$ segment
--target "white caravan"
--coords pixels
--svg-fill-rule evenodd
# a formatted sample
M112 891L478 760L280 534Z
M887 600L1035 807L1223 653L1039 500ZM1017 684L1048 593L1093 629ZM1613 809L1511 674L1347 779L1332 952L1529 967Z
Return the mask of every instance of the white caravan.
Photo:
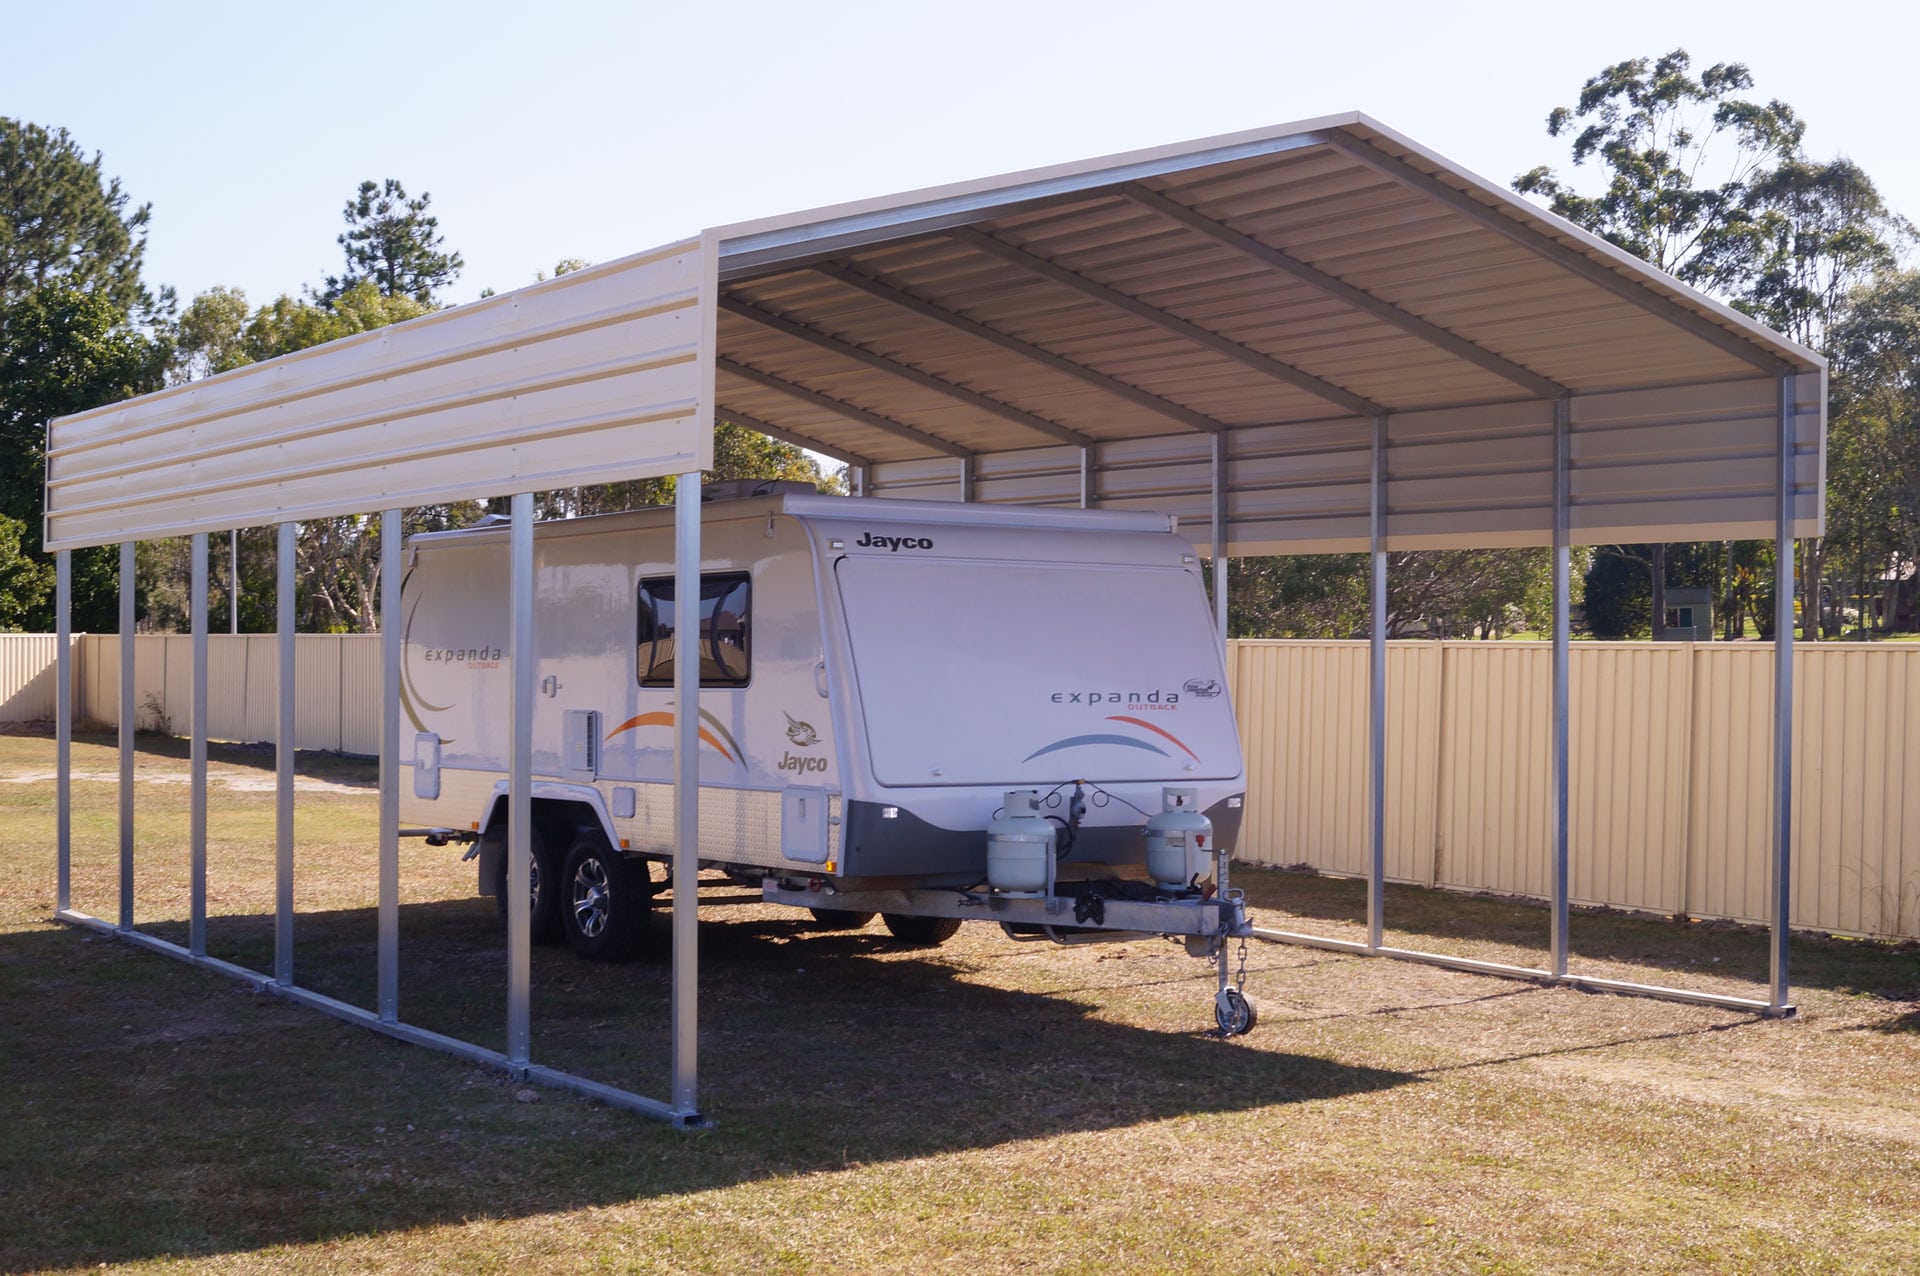
M1167 515L824 497L795 484L714 485L705 495L698 615L700 863L762 888L763 899L812 908L822 928L865 924L877 911L900 942L939 943L969 916L1001 923L1014 938L1090 939L1150 933L1185 936L1192 951L1212 955L1249 927L1237 892L1217 891L1239 821L1245 769L1197 554ZM666 508L545 523L536 528L533 931L538 942L565 938L586 956L621 957L636 947L673 838L673 669L689 623L675 596L673 511ZM504 898L510 679L507 528L485 526L413 537L405 564L402 710L413 731L412 783L402 787L402 821L434 841L474 841L480 893ZM1148 850L1172 844L1174 869L1145 873Z

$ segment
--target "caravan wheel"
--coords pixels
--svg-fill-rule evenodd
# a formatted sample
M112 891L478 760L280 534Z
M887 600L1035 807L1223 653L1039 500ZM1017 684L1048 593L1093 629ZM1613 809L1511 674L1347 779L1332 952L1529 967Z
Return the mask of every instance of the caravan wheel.
M594 960L618 961L633 956L645 935L653 890L644 865L609 849L602 837L588 834L575 843L567 858L562 876L563 919L567 941L577 953Z
M960 919L884 913L882 917L886 928L895 939L905 945L913 947L932 947L940 945L957 933L961 924Z
M830 931L858 930L864 928L875 916L875 912L824 908L809 908L816 929Z
M559 875L553 854L536 825L531 832L529 935L533 944L555 944L562 939L561 904L558 891L545 888ZM495 880L495 897L503 928L507 920L508 890L508 855L502 851Z

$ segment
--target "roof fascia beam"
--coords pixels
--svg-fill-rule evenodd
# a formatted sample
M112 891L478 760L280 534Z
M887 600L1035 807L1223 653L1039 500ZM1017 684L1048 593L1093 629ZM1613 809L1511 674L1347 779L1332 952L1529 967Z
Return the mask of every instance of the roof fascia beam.
M1235 230L1139 183L1126 183L1119 190L1128 200L1323 292L1368 315L1511 382L1541 398L1556 398L1567 391L1558 383L1522 365L1486 349L1445 328L1402 309L1251 236Z
M1665 320L1750 365L1776 376L1796 370L1793 366L1754 345L1724 327L1595 260L1514 219L1363 142L1337 134L1330 138L1330 145L1379 174L1447 206L1471 220L1642 309Z
M1224 432L1226 425L1184 406L939 305L885 281L835 263L816 264L813 270L860 292L972 336L1103 391L1191 429L1211 434Z
M1355 415L1368 417L1388 409L1304 371L1068 269L1051 260L970 227L960 227L948 233L957 241L1128 313L1280 381L1324 399Z
M1235 142L1201 151L1157 156L1107 168L1036 177L1013 186L987 186L913 204L853 212L825 221L747 235L721 244L720 278L723 283L781 271L856 249L945 230L1096 195L1118 183L1325 145L1333 134L1321 129L1307 132Z
M973 409L1060 442L1078 446L1091 446L1094 441L1091 437L991 397L831 335L733 296L722 296L720 309L782 334L954 400Z
M832 444L719 404L715 409L715 417L752 430L784 443L821 453L844 463L859 466L872 465L871 459L840 446Z
M957 458L973 456L970 449L889 418L723 356L716 359L716 371L727 373L890 435L919 445L939 454Z

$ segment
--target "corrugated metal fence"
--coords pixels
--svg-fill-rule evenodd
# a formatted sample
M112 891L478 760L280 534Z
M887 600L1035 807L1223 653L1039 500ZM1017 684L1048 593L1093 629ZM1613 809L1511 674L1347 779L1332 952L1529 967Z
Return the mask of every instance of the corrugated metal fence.
M1576 902L1751 921L1763 921L1771 847L1772 650L1764 645L1580 643L1571 648L1571 889ZM1546 643L1411 642L1388 644L1387 874L1397 881L1540 896L1549 888L1551 651ZM1828 644L1796 648L1793 926L1850 933L1920 938L1920 647ZM1237 854L1251 861L1360 874L1366 864L1366 643L1246 641L1233 644L1230 669L1249 767L1247 817Z
M381 716L381 656L379 635L299 635L297 639L296 747L376 756L379 751ZM277 639L272 635L210 635L208 735L217 740L256 742L273 739L277 705ZM140 635L135 644L135 707L138 727L185 733L190 723L191 637L184 635ZM57 650L53 635L0 635L0 722L49 721L54 715L54 662ZM117 724L119 700L119 638L112 634L75 636L74 711L77 721Z
M1572 891L1577 902L1761 922L1770 852L1772 650L1764 645L1579 643L1571 648ZM1387 873L1397 881L1539 896L1548 891L1550 651L1545 643L1390 642ZM1794 926L1920 939L1920 645L1826 644L1797 647ZM1245 860L1362 874L1366 850L1366 643L1236 641L1229 661L1248 764L1248 811L1238 850ZM377 755L380 723L380 641L373 635L302 635L298 640L298 746ZM211 636L210 736L257 742L273 736L277 661L273 636ZM136 640L136 704L144 726L187 727L190 639L156 634ZM52 718L54 638L43 635L0 635L0 722ZM75 708L79 719L114 722L118 703L117 637L77 637Z

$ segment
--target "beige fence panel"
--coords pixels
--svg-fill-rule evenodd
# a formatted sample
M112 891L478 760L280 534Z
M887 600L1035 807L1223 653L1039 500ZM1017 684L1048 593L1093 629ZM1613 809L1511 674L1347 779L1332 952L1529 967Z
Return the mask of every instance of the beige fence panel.
M1570 652L1571 895L1579 902L1759 922L1765 918L1771 848L1773 652L1767 645L1579 643ZM1388 874L1391 878L1534 896L1549 893L1551 649L1545 643L1389 643ZM1920 645L1801 644L1796 653L1795 867L1791 919L1794 927L1920 939ZM1247 815L1238 850L1248 860L1356 874L1366 871L1366 644L1246 641L1233 643L1230 664L1248 769Z
M1364 873L1368 854L1368 651L1365 643L1249 640L1232 643L1230 672L1248 769L1249 798L1237 853L1248 860L1272 864L1308 863L1332 872ZM1431 881L1441 653L1433 642L1388 643L1387 874L1398 881Z
M117 639L110 635L87 635L78 640L78 674L80 682L74 710L75 723L99 724L104 713L117 716L117 694L118 682Z
M340 704L343 691L340 668L342 635L298 635L295 641L295 748L336 751L340 749Z
M189 728L188 702L183 695L179 703L178 723L166 703L166 651L168 643L166 636L156 635L136 640L134 654L134 709L136 730L162 728L184 734Z
M1577 643L1571 651L1571 893L1578 902L1759 922L1765 919L1771 846L1772 649L1751 644ZM1545 643L1390 642L1386 870L1390 879L1543 897L1549 891L1551 650ZM1920 938L1920 645L1818 644L1796 650L1795 870L1792 925L1848 933ZM1228 666L1247 760L1247 809L1237 853L1254 863L1305 864L1336 874L1366 871L1368 646L1363 642L1233 642ZM382 713L378 635L305 635L297 641L298 746L377 755ZM272 634L210 637L209 735L217 740L266 741L275 736L277 651ZM179 733L190 727L190 638L148 634L137 641L135 704L143 728L163 715ZM46 635L0 635L0 721L46 720L53 712L54 638ZM113 725L118 711L118 637L76 637L75 719Z
M1441 643L1441 719L1435 883L1446 886L1539 895L1550 890L1545 849L1550 835L1550 736L1551 652L1544 644L1524 643Z
M56 635L32 634L0 634L0 723L21 723L51 721L55 715L57 642ZM76 687L81 683L76 669L74 680Z
M1691 786L1694 647L1688 644L1583 643L1570 652L1570 894L1575 901L1671 913L1685 910ZM1550 650L1538 654L1550 663Z
M277 735L278 711L278 641L274 635L242 636L240 649L245 671L243 714L238 738L250 741L273 740Z
M340 741L338 748L343 752L373 756L379 755L383 713L382 653L378 635L343 636L339 649L339 683L341 689L338 710ZM402 756L411 756L411 726L402 719Z
M1760 922L1766 915L1772 845L1773 797L1772 770L1774 659L1770 648L1730 646L1698 653L1692 775L1694 784L1686 909L1699 914ZM1823 855L1818 842L1796 835L1795 876L1803 880ZM1806 702L1804 677L1810 664L1803 656L1796 660L1796 707ZM1820 738L1802 714L1797 725L1802 758L1808 740ZM1796 834L1805 827L1803 803L1796 803ZM1795 924L1802 924L1797 898L1790 912ZM1832 649L1823 648L1811 663L1818 666ZM1796 760L1796 777L1806 769Z
M378 755L380 721L380 641L377 635L299 635L296 640L296 748ZM208 735L217 741L270 742L277 734L277 639L272 635L210 635L209 642ZM191 728L191 639L190 635L140 635L136 640L135 724L144 731L164 725L183 735ZM114 727L118 719L118 636L90 635L78 640L80 653L75 719Z
M1920 935L1920 739L1920 653L1912 649L1828 644L1816 652L1803 649L1796 663L1795 870L1793 914L1806 925L1849 932Z

